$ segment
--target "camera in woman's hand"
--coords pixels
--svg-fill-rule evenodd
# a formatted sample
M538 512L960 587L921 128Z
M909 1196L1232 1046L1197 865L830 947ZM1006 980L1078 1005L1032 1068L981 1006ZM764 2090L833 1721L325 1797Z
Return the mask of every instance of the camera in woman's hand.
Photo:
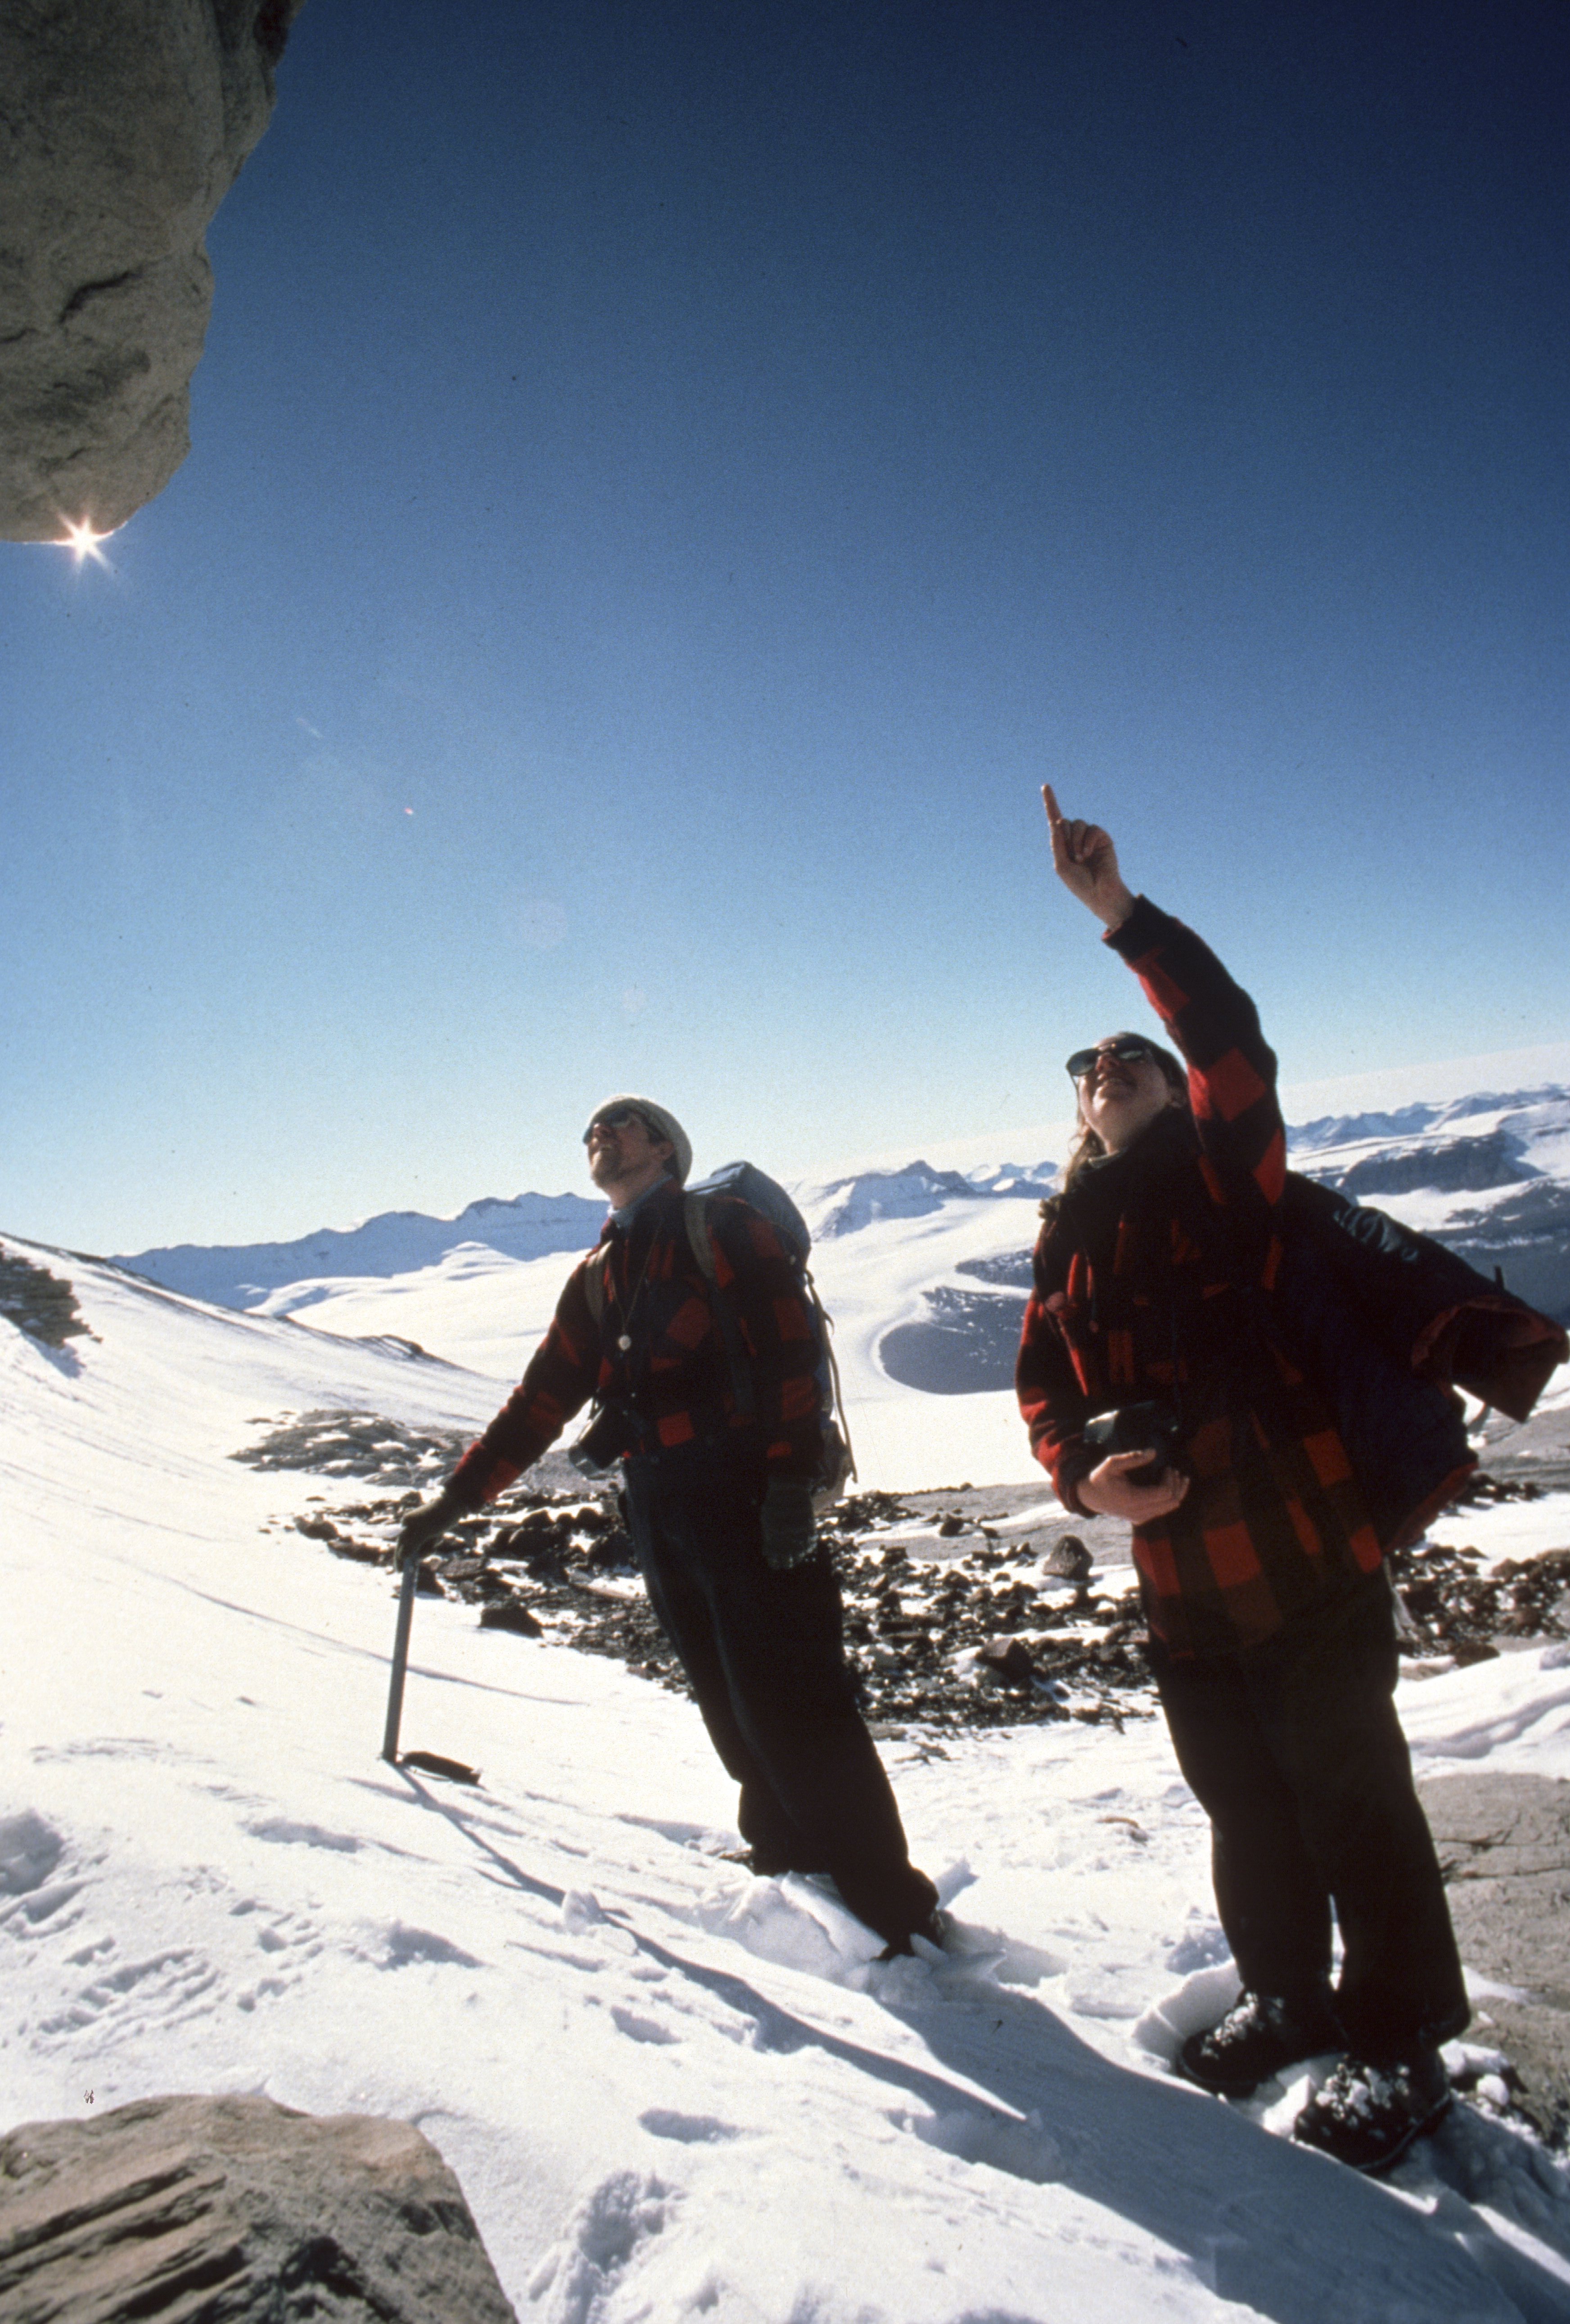
M1127 1481L1140 1487L1158 1485L1169 1468L1178 1464L1181 1445L1181 1432L1176 1413L1160 1401L1150 1400L1129 1405L1096 1416L1084 1425L1082 1441L1100 1457L1147 1449L1153 1455L1148 1465L1125 1473Z

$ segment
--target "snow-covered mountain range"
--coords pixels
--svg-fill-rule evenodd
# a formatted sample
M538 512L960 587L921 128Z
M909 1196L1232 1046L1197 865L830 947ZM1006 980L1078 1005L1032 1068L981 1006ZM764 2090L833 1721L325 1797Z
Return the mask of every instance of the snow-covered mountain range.
M1547 1305L1511 1268L1558 1286L1557 1305L1570 1297L1565 1255L1570 1240L1570 1087L1549 1085L1509 1094L1483 1092L1451 1101L1318 1119L1290 1130L1292 1165L1363 1201L1373 1201L1492 1266L1505 1261L1512 1286ZM598 1234L604 1205L592 1196L526 1193L510 1199L483 1197L451 1219L403 1211L378 1214L348 1230L324 1229L290 1241L216 1246L181 1245L115 1256L115 1261L185 1295L242 1310L327 1282L399 1277L438 1265L466 1246L521 1261L585 1249ZM1035 1202L1053 1189L1058 1164L1042 1158L1028 1164L997 1162L960 1174L915 1160L904 1167L795 1182L791 1188L820 1244L891 1221L926 1222L943 1211L979 1201L997 1204L1000 1227L1016 1201Z
M521 1260L583 1250L597 1239L605 1213L603 1200L569 1193L553 1196L527 1192L511 1199L483 1197L451 1219L403 1211L378 1214L348 1230L324 1229L291 1241L208 1246L187 1244L114 1256L114 1262L182 1294L240 1310L255 1308L273 1295L330 1280L399 1276L437 1264L468 1245ZM1051 1191L1056 1166L990 1165L964 1176L917 1161L898 1171L864 1173L794 1185L792 1191L808 1216L816 1240L853 1232L877 1219L928 1217L948 1202L1019 1195L1037 1199Z
M1040 1198L1056 1185L1057 1164L1044 1159L952 1172L916 1160L901 1170L867 1170L795 1184L792 1190L814 1235L813 1273L831 1314L862 1480L907 1489L967 1476L1005 1480L1030 1474L1010 1385ZM227 1308L291 1317L334 1334L409 1344L499 1381L515 1380L549 1320L570 1257L596 1239L604 1208L592 1196L529 1194L476 1202L452 1220L398 1212L291 1242L142 1251L115 1261L169 1288ZM1546 1311L1570 1321L1570 1087L1550 1085L1311 1120L1291 1130L1292 1165L1437 1237ZM938 1429L932 1399L948 1404Z

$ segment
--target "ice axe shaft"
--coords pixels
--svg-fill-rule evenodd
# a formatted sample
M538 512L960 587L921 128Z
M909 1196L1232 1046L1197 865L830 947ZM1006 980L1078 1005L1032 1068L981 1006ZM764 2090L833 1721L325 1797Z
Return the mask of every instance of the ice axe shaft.
M479 1771L463 1762L419 1750L400 1754L398 1748L414 1601L418 1587L420 1559L412 1555L404 1564L399 1596L381 1757L393 1766L412 1766L464 1784L479 1784Z
M381 1756L389 1763L396 1765L414 1601L418 1584L419 1563L418 1556L408 1559L404 1564L399 1595L391 1665L389 1696Z

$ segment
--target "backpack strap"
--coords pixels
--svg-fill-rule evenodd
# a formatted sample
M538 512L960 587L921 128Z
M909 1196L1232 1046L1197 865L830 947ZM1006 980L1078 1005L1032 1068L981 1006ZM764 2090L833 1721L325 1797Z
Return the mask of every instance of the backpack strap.
M598 1327L602 1317L605 1303L603 1269L600 1245L596 1247L584 1266L583 1286L585 1300L592 1321Z
M831 1395L831 1407L825 1417L831 1437L834 1432L836 1418L843 1455L842 1469L831 1499L837 1498L846 1480L858 1476L850 1439L839 1367L834 1351L832 1321L822 1303L810 1270L803 1262L802 1269L803 1285L820 1327L820 1341L827 1368Z

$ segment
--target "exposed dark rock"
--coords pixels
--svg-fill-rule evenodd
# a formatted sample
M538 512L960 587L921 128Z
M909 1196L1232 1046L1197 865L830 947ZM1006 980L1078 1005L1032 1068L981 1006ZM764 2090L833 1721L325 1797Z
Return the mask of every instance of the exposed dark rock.
M1455 1138L1441 1145L1423 1145L1365 1157L1328 1180L1356 1199L1420 1189L1447 1192L1483 1191L1538 1177L1538 1172L1524 1159L1523 1140L1502 1127L1485 1136Z
M80 0L0 11L0 105L4 105L5 162L0 192L0 536L19 540L60 540L68 519L111 531L161 490L188 450L188 384L203 345L213 288L204 231L271 116L275 66L298 0Z
M59 1349L72 1336L92 1336L81 1315L71 1284L36 1263L0 1245L0 1314L36 1342Z
M89 2120L26 2124L0 2142L0 2314L36 2324L83 2324L83 2319L176 2316L185 2324L289 2324L308 2318L341 2324L517 2324L454 2176L432 2144L411 2125L365 2116L311 2117L260 2097L175 2097L138 2101Z
M941 1285L923 1294L926 1314L918 1321L896 1325L884 1334L878 1345L878 1360L889 1376L902 1385L932 1394L950 1395L993 1391L1012 1387L1024 1306L1024 1296L993 1292L969 1293Z
M512 1600L483 1606L480 1616L481 1627L505 1629L530 1637L541 1637L544 1634L543 1626L524 1606Z
M1029 1250L959 1261L954 1271L990 1283L1028 1292L1033 1285L1033 1257Z
M1144 1628L1133 1586L1106 1596L1092 1588L1097 1554L1078 1532L1061 1532L1037 1550L1027 1538L1007 1544L954 1503L970 1489L919 1498L872 1492L841 1500L822 1528L841 1582L849 1649L867 1716L880 1724L947 1729L1070 1718L1115 1720L1153 1712L1153 1691L1141 1646ZM680 1692L686 1682L646 1599L611 1492L542 1491L543 1462L494 1508L464 1517L425 1563L421 1580L477 1607L483 1625L608 1655ZM1497 1653L1499 1640L1570 1636L1570 1548L1482 1571L1480 1553L1424 1545L1391 1561L1413 1625L1408 1655L1466 1662ZM260 1466L322 1467L381 1486L395 1474L418 1474L421 1489L338 1506L331 1520L308 1517L302 1530L333 1525L332 1553L390 1565L397 1524L435 1484L458 1440L390 1427L371 1415L318 1414L293 1421L243 1456ZM1461 1506L1539 1498L1534 1480L1477 1475L1463 1491ZM913 1557L904 1541L882 1529L912 1522L935 1529L947 1554Z
M351 1475L390 1487L420 1487L433 1495L472 1439L460 1430L415 1430L372 1413L324 1407L299 1415L271 1427L265 1439L230 1456L261 1471L299 1470L317 1473Z

